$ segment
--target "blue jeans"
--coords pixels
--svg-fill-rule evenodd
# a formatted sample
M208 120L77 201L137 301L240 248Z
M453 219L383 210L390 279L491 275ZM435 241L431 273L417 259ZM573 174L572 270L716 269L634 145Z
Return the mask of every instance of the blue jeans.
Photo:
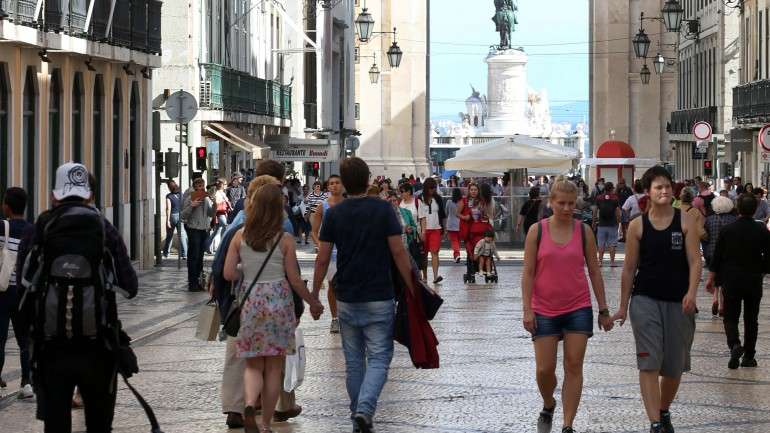
M172 213L169 217L169 222L171 227L167 229L164 245L162 252L164 256L168 255L170 246L173 240L174 231L178 229L180 240L180 252L183 258L187 256L187 236L182 224L180 222L180 213Z
M26 329L21 324L18 315L18 298L16 286L9 286L6 292L0 294L0 373L2 373L5 359L5 350L9 328L9 324L13 324L15 338L19 347L21 371L22 373L21 382L22 386L30 383L30 371L29 342Z
M394 300L356 303L337 302L342 343L346 364L346 386L350 401L350 413L363 413L370 416L374 415L379 397L386 382L390 364L393 357L394 345L393 339L395 308Z
M191 229L190 227L185 227L188 238L188 247L189 247L187 260L188 274L188 288L191 289L199 286L198 280L203 268L204 249L208 233L206 230Z
M205 246L205 251L214 252L211 247L213 242L221 233L223 234L227 226L227 215L223 214L217 216L217 225L213 228L209 237L206 241Z

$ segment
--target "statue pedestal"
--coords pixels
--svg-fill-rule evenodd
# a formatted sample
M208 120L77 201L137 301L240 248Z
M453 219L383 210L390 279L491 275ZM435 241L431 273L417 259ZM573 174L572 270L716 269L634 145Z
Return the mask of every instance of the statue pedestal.
M526 68L528 61L527 55L522 51L514 49L510 49L491 53L485 60L488 65L488 106L489 116L486 122L486 128L485 135L496 135L529 134L529 124L526 114L528 91Z

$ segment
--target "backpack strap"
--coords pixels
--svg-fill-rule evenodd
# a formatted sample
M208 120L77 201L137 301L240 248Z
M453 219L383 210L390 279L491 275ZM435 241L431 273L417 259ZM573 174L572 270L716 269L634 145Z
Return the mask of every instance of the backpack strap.
M120 371L121 378L122 377L125 384L133 394L143 409L151 425L151 433L163 433L160 427L154 412L150 406L140 393L129 383L125 375Z

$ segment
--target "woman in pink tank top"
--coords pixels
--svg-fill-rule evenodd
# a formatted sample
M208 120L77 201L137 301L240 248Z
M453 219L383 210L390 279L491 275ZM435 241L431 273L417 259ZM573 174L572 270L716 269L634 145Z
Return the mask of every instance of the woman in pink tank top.
M549 200L554 215L530 227L525 243L524 267L522 281L523 322L525 329L532 334L535 351L537 373L536 378L544 404L537 421L539 433L550 432L556 403L554 392L557 385L556 369L559 340L564 340L564 382L562 388L562 400L564 416L563 433L574 433L573 424L582 393L583 373L582 366L588 339L593 335L593 310L585 267L587 267L599 309L598 321L600 329L609 331L613 325L606 302L604 286L597 257L595 236L591 230L573 217L578 191L574 184L566 180L556 181L551 189Z

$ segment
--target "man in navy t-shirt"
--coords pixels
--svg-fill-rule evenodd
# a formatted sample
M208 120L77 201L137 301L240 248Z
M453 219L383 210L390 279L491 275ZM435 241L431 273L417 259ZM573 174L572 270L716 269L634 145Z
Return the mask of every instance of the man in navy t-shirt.
M391 275L391 260L395 263L409 290L414 290L408 253L401 241L402 228L392 206L380 198L366 196L370 174L368 166L361 158L347 158L340 165L341 179L349 198L326 211L319 238L321 242L315 266L313 293L317 298L327 272L334 244L337 248L337 273L334 277L342 342L346 363L346 386L350 401L351 416L356 430L365 433L373 432L372 421L379 396L386 381L388 371L393 355L393 333L395 309L393 281Z

